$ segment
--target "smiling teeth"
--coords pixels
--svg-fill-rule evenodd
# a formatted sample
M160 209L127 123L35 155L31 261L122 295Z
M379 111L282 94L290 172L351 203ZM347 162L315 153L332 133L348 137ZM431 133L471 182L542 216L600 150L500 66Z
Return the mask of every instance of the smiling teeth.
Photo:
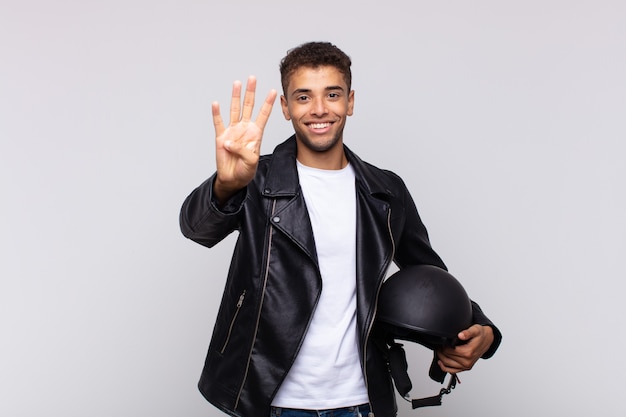
M310 126L311 127L315 129L321 129L330 126L330 123L311 123Z

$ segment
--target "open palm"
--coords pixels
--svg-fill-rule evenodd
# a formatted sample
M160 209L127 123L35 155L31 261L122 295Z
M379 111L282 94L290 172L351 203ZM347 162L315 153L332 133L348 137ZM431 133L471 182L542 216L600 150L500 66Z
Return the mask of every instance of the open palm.
M251 120L255 100L256 78L252 76L248 79L242 107L241 102L242 83L238 81L234 81L230 109L230 125L225 126L221 117L219 103L215 102L211 105L216 136L216 151L217 173L215 191L219 200L221 201L247 185L254 177L258 163L263 132L270 115L277 94L276 90L271 90L261 108L256 120Z

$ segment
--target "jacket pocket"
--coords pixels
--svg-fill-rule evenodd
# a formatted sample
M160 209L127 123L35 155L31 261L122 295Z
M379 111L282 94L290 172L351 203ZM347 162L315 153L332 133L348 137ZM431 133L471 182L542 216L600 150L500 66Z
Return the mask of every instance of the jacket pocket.
M220 354L224 354L226 347L227 347L235 324L240 310L243 304L247 290L243 290L240 296L236 305L235 312L234 312L228 328L228 331L221 349L220 350Z

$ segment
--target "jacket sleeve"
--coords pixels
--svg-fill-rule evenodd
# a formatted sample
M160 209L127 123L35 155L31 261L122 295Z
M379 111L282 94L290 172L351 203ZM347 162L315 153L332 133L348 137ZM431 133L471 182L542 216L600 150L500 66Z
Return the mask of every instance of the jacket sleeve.
M206 247L213 247L232 232L238 229L244 202L246 198L246 189L242 190L219 208L213 194L214 174L191 193L184 201L181 209L179 219L181 230L184 236Z
M494 340L489 348L482 356L483 359L487 359L493 356L498 348L500 344L502 339L502 335L500 331L484 313L478 304L473 301L472 300L473 323L483 325L489 326L492 328L494 336Z
M420 217L415 204L407 188L403 183L404 192L403 203L405 218L405 226L400 237L396 251L396 262L401 268L407 265L418 264L429 264L437 266L447 270L445 264L431 246L426 228L423 223ZM494 341L482 358L486 359L494 355L501 342L502 336L501 332L485 314L477 303L472 300L473 323L483 325L489 326L493 329L494 337Z
M421 219L413 199L401 178L396 176L398 182L400 182L401 190L397 196L398 204L392 204L392 224L398 224L398 227L393 231L396 243L395 256L394 262L401 268L410 265L430 264L448 270L443 261L431 246L427 230ZM399 223L393 221L395 216L401 217L403 221Z

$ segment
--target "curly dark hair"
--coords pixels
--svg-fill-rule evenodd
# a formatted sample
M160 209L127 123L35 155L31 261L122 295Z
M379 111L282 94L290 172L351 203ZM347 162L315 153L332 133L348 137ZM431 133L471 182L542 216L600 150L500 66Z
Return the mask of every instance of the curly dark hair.
M351 58L347 55L336 46L328 42L309 42L300 45L288 51L286 56L280 61L281 82L283 90L285 94L288 86L290 76L301 67L317 68L321 66L330 66L334 67L342 73L346 82L349 92L351 88Z

